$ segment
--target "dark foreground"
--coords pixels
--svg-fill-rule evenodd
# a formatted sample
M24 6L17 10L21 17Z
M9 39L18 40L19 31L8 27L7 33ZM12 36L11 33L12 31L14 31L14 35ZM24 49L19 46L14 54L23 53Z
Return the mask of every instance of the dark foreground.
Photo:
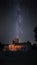
M17 52L13 52L7 51L6 52L0 51L0 65L2 64L3 65L16 65L14 64L19 65L37 65L37 52L33 51L24 52L24 51Z

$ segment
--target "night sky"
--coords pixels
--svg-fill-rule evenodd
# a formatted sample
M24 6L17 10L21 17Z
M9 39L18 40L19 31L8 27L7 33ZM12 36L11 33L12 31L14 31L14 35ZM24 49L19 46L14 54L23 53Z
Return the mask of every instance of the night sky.
M36 28L37 24L37 2L36 1L22 0L17 0L19 1L16 0L1 0L0 3L0 41L6 44L7 43L12 42L12 41L16 36L17 31L16 30L16 26L17 16L16 18L17 14L17 7L18 1L20 5L19 5L21 10L20 11L22 23L21 21L22 31L23 32L21 36L20 34L21 37L21 40L25 41L29 41L28 40L32 42L34 42L34 32L33 31L35 26Z

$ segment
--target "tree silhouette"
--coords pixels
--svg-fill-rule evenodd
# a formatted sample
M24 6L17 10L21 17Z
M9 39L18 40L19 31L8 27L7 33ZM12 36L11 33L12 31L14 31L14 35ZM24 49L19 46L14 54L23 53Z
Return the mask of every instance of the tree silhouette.
M37 27L34 28L35 38L36 43L37 41Z
M5 45L0 42L0 50L2 50L4 46Z

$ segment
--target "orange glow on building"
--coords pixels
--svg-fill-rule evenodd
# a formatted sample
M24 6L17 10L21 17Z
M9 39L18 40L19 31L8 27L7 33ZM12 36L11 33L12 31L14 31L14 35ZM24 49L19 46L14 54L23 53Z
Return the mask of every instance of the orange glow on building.
M18 45L10 44L8 47L10 51L15 51L22 50L20 49L24 47L22 45Z
M22 48L23 50L25 46L21 45L19 45L9 44L9 45L4 47L3 51L9 50L10 51L20 51Z

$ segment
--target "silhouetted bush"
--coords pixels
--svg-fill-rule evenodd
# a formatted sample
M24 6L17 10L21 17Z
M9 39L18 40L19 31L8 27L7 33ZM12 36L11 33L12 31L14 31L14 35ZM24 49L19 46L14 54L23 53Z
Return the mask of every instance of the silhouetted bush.
M32 49L32 50L37 51L37 44L33 44Z

